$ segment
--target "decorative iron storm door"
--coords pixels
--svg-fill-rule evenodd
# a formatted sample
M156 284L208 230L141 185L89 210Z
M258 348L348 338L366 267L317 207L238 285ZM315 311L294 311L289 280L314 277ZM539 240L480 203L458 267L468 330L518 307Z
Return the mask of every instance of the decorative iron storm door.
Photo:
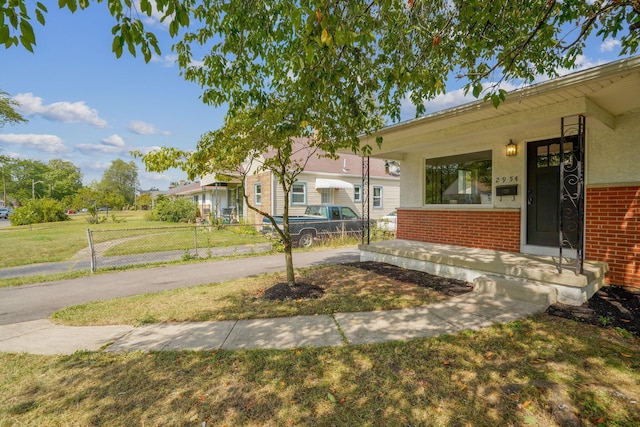
M583 195L584 157L584 116L561 119L561 134L560 138L529 142L527 148L527 244L559 248L560 259L557 268L562 272L562 249L575 249L577 256L576 274L582 274L583 252L584 199Z

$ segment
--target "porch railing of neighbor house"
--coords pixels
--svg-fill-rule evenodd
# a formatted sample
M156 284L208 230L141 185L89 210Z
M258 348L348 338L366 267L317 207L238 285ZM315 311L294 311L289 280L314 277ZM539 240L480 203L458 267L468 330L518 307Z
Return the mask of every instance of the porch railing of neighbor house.
M576 251L576 261L575 270L576 274L583 274L584 254L584 171L585 143L585 130L586 120L584 115L561 118L561 126L560 151L561 155L559 184L560 188L560 194L558 218L559 253L558 264L558 270L562 273L563 261L563 248L568 248ZM568 150L565 154L565 144L569 144L568 139L571 143L579 146Z

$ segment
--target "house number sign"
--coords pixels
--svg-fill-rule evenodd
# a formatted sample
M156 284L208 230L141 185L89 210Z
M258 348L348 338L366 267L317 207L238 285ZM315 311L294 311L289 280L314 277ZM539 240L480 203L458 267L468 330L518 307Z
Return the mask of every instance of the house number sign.
M512 176L506 177L508 176L503 176L501 177L496 177L495 180L495 184L518 183L518 176Z

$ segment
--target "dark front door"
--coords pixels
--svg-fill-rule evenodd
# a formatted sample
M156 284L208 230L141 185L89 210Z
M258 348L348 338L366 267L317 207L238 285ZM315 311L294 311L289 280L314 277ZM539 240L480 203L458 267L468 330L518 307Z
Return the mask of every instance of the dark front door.
M534 245L559 247L559 231L558 227L560 195L560 170L561 162L572 162L576 158L573 151L579 149L573 138L567 138L564 143L564 156L560 156L560 138L539 141L529 142L527 146L527 244ZM572 211L563 214L574 214ZM571 232L576 234L576 229Z

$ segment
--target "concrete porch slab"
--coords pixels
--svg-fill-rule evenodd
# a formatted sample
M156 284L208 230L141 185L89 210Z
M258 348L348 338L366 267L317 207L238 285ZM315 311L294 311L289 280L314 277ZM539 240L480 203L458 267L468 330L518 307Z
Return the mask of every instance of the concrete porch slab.
M581 305L603 286L608 267L606 263L589 261L584 262L584 274L577 275L569 265L573 260L563 259L563 273L558 273L558 257L531 255L449 245L403 240L389 240L360 246L361 254L361 261L373 261L384 262L405 268L422 271L436 275L473 282L480 277L488 275L521 282L553 287L556 291L557 302L572 305Z

